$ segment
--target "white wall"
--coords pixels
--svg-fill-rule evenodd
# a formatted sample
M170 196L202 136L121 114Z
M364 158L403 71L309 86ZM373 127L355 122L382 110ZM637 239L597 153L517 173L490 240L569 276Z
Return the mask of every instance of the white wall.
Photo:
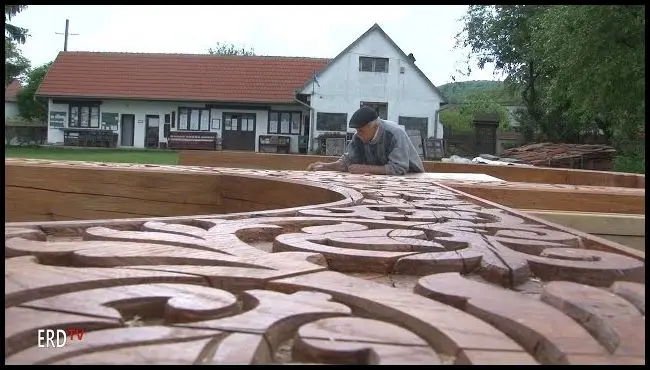
M5 118L13 118L18 117L19 113L18 106L16 102L9 102L5 101Z
M428 118L427 136L432 137L435 131L438 138L442 138L442 125L436 121L436 111L440 108L441 97L402 55L377 30L369 34L350 50L324 71L318 79L320 86L315 85L315 94L311 99L311 104L317 112L348 113L348 119L360 106L360 102L386 102L388 106L387 119L398 123L399 116L420 117ZM390 59L388 73L359 71L359 56L381 57ZM311 95L312 87L310 82L302 92ZM314 131L314 137L320 135L323 131ZM404 67L404 74L400 73L400 67ZM436 133L435 127L436 123L438 128ZM354 132L353 128L347 132Z
M164 135L164 122L165 115L174 112L178 123L178 107L201 108L206 108L206 103L148 101L114 100L102 100L100 107L100 118L102 113L120 113L120 123L122 114L135 114L134 141L134 148L145 148L145 127L147 115L156 115L160 116L159 135L160 142L168 142ZM220 129L213 129L210 125L210 131L218 133L219 137L222 137L223 123L223 112L252 113L256 114L256 128L255 151L259 150L259 135L267 135L268 121L268 112L267 108L256 110L240 109L236 107L228 108L210 109L211 118L215 117L221 119ZM50 128L48 123L48 143L63 143L63 130L56 128ZM68 104L53 104L52 99L49 99L49 111L63 111L68 112ZM271 106L273 110L285 110L298 111L303 109L298 106ZM291 142L291 152L298 153L298 135L287 135L292 137ZM121 124L118 124L118 129L114 132L118 133L118 147L121 142ZM176 124L171 130L176 132L178 128ZM68 127L69 116L64 124Z

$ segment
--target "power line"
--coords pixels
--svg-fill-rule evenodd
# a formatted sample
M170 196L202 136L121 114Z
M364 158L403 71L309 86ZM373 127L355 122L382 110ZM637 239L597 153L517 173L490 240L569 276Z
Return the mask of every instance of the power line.
M65 29L65 33L54 32L58 35L64 35L64 52L67 51L68 41L68 37L71 36L78 35L80 34L76 33L69 34L69 19L66 19Z

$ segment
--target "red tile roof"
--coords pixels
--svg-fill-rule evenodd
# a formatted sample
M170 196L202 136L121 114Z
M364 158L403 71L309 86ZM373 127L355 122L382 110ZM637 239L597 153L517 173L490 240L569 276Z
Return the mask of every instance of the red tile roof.
M16 102L17 100L17 95L22 89L22 88L19 81L15 80L7 86L5 90L5 102Z
M79 97L224 102L292 102L295 89L300 88L317 72L325 68L330 59L302 58L298 57L226 56L174 54L120 53L96 52L60 52L37 91L37 95L51 97Z

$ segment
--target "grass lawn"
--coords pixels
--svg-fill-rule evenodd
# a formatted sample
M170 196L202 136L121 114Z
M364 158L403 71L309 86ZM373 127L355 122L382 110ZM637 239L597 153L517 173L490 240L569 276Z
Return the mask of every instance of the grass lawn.
M177 152L169 150L140 150L118 149L84 148L64 148L42 147L5 147L5 157L28 158L39 159L84 161L107 162L137 163L144 164L178 164L178 156Z

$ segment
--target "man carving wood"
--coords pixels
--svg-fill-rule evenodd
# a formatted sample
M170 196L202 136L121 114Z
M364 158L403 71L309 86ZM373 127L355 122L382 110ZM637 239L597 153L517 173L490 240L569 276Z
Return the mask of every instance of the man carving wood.
M355 128L356 132L345 152L337 161L328 163L322 162L316 162L309 165L307 170L318 171L346 171L355 174L402 175L411 172L424 172L423 164L414 146L403 128L393 122L385 120L379 118L377 113L370 107L364 106L356 111L352 116L348 127Z

